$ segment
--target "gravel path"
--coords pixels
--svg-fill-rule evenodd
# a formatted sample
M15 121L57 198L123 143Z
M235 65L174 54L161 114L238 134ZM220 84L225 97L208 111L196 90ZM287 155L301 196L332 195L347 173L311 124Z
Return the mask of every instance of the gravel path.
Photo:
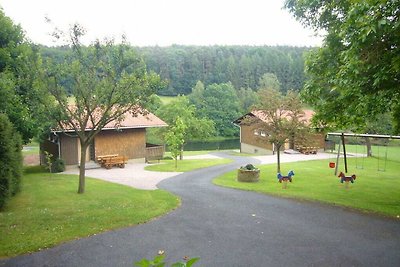
M125 165L125 168L119 168L115 167L110 169L101 168L89 169L86 170L86 176L112 182L130 186L135 188L149 190L153 190L157 189L157 184L161 181L168 178L181 174L180 172L158 172L146 171L144 168L149 164L141 163L129 163ZM65 174L79 174L79 168L72 168L62 173Z

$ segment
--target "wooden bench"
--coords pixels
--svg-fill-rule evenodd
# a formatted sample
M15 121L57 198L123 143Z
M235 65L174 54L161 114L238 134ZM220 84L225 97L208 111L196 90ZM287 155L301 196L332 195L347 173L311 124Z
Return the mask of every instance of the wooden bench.
M121 168L124 168L125 166L126 163L127 165L128 158L124 156L118 156L114 157L111 157L105 158L103 162L101 164L104 168L109 169L115 166L117 166Z

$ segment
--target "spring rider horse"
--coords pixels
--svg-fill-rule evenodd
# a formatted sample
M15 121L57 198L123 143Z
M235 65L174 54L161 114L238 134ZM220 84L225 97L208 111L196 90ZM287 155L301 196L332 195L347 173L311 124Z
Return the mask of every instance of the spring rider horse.
M340 172L338 176L341 180L340 181L341 183L345 182L345 188L347 189L349 186L349 182L354 183L354 182L356 179L356 175L354 174L350 176L346 176L343 172Z
M291 170L289 171L287 176L284 176L280 173L277 174L277 176L279 183L282 183L282 188L285 189L287 188L287 181L292 182L292 176L294 176L295 175L293 170Z

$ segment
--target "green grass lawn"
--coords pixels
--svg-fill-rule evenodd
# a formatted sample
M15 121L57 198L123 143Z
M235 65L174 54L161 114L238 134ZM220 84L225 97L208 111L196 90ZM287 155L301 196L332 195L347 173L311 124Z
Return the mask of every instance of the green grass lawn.
M381 172L377 170L377 159L373 158L365 159L364 165L364 169L356 169L355 158L350 158L348 163L349 169L348 174L356 174L357 178L354 184L351 184L347 190L344 184L340 184L340 179L333 175L334 169L328 168L329 160L321 160L304 162L288 163L282 164L281 170L286 174L290 170L294 170L295 174L293 182L288 185L288 189L282 189L282 184L277 182L276 173L276 164L266 165L259 166L261 171L260 181L257 183L240 183L236 181L236 171L230 172L215 179L214 183L218 185L246 190L256 191L262 193L276 195L282 197L295 198L321 202L353 208L367 212L371 212L398 218L400 214L400 158L396 161L387 161L386 172ZM343 164L341 162L340 169L344 169Z
M160 164L153 165L147 166L146 165L145 170L151 171L168 172L184 172L191 171L197 169L204 168L216 165L220 165L229 163L232 161L229 159L195 159L187 160L183 159L185 160L178 160L178 167L175 171L175 164L174 160L162 160Z
M384 160L387 153L387 159L393 161L400 161L400 140L391 140L388 145L389 146L376 145L372 145L372 153L373 157L382 159ZM351 153L364 154L368 153L365 145L353 145L347 144L346 147L346 153ZM343 153L343 148L341 148L341 152ZM338 145L336 145L336 149L338 149Z
M53 174L51 178L48 173L37 167L28 168L22 180L22 190L8 204L0 214L0 257L8 257L40 250L70 240L91 235L113 229L140 224L162 215L177 207L180 201L177 197L163 190L146 191L132 188L95 179L86 178L86 192L81 195L77 195L78 175L59 175Z
M208 154L214 151L208 150L202 150L200 151L184 151L183 153L183 157L185 160L185 156L191 156L204 155ZM164 157L167 158L172 158L171 156L171 152L165 152Z

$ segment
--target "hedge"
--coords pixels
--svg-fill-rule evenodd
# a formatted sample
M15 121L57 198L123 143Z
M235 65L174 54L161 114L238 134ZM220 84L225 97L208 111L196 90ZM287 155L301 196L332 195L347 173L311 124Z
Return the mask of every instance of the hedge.
M20 135L17 133L12 124L8 119L7 115L0 113L0 210L3 208L9 198L14 195L19 191L23 165L22 160L22 156L21 147L22 149L21 139Z

